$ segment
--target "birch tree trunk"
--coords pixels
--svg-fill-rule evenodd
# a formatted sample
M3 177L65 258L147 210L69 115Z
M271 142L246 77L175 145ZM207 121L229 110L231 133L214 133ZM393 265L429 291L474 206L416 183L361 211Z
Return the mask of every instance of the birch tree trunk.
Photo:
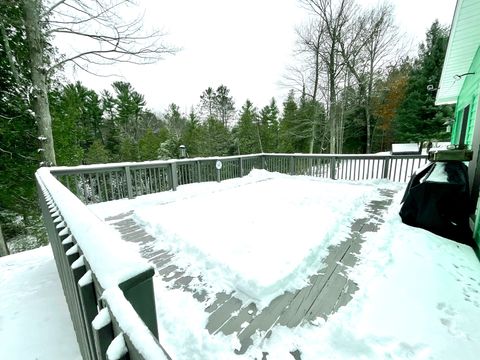
M40 17L41 11L40 0L24 0L23 4L25 15L26 36L30 55L31 78L33 87L32 94L33 111L35 112L35 118L37 123L39 140L42 141L41 152L44 167L49 166L56 165L56 163L49 105L46 75L47 70L44 61L44 41L40 26Z

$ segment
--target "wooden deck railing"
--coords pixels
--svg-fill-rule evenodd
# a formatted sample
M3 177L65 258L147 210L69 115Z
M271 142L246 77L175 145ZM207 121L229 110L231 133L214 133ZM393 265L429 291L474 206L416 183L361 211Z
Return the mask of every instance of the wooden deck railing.
M40 205L82 356L86 360L107 360L108 349L117 344L123 350L114 356L110 354L109 359L170 359L157 340L157 327L152 277L154 273L153 268L143 260L134 256L128 251L121 251L123 243L115 232L89 211L86 204L126 198L169 190L175 190L177 186L196 182L217 181L241 177L247 174L254 168L296 175L305 175L342 180L387 179L393 181L406 181L415 170L428 161L425 156L351 155L256 154L252 155L215 158L203 158L137 163L126 163L72 167L42 168L36 174Z
M170 359L157 340L158 334L152 276L155 269L144 260L131 254L125 245L115 232L93 215L85 205L54 178L46 167L37 171L36 175L39 198L45 224L81 354L84 360L104 360L137 359L141 360Z
M386 179L391 181L406 182L412 173L427 162L426 155L395 156L389 155L336 155L276 154L257 154L251 155L216 158L202 158L136 163L125 163L72 167L54 168L50 171L73 193L79 197L85 204L95 203L125 198L132 198L137 196L169 190L175 190L177 186L196 182L217 181L241 177L247 174L254 168L294 175L304 175L341 180L355 180ZM216 168L217 160L223 164L220 170Z

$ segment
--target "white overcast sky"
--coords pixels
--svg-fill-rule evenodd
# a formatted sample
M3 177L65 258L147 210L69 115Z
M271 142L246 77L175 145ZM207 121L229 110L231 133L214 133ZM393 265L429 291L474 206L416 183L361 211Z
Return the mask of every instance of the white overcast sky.
M109 74L113 72L122 77L95 77L82 72L67 72L68 80L81 80L85 85L98 91L110 88L110 84L116 80L128 81L141 93L145 95L148 107L156 111L162 111L173 101L186 113L192 106L198 105L201 92L210 86L215 88L222 84L228 86L239 110L247 98L260 108L267 104L273 96L281 103L289 90L280 84L287 67L293 63L293 51L295 44L295 29L307 16L297 0L137 0L138 5L145 10L146 27L156 26L168 33L165 41L183 49L174 56L169 56L153 65L125 65L99 70ZM412 49L416 50L417 43L424 39L425 32L436 18L444 25L451 25L456 0L393 0L399 29L412 39ZM359 0L359 4L374 5L378 0ZM66 44L57 44L61 51Z

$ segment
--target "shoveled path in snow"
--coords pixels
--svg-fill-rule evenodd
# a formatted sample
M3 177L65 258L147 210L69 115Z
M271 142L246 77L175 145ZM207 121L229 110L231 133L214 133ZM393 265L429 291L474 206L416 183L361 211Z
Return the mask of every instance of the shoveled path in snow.
M355 282L349 279L346 270L355 265L365 233L377 231L387 208L392 202L394 190L379 189L379 197L365 206L368 217L352 220L349 237L337 245L329 247L329 253L323 262L325 266L309 279L309 285L295 292L286 292L276 298L266 307L259 312L255 303L244 304L234 293L217 293L215 301L204 308L210 314L206 328L211 334L222 333L226 335L237 334L241 345L240 349L234 351L238 354L244 353L253 342L251 337L258 331L263 331L269 337L275 325L284 325L292 328L320 317L326 319L351 300L353 294L358 288ZM159 250L154 246L155 238L149 234L131 218L132 211L104 219L120 232L124 240L139 244L141 255L156 266L157 274L164 282L169 282L171 288L184 290L192 293L192 296L200 302L206 302L207 293L196 286L194 290L189 284L194 280L191 276L184 276L185 272L175 264L174 255L165 250ZM296 351L291 353L294 359L301 359L300 351ZM267 359L267 353L264 353L263 359Z

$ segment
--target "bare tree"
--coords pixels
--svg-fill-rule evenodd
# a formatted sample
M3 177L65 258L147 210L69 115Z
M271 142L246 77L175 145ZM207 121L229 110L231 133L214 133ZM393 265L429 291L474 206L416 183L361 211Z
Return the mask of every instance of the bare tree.
M337 86L338 80L342 73L344 68L344 64L340 55L340 41L357 8L352 0L299 0L314 16L314 23L308 27L306 32L300 34L300 43L303 44L305 50L312 54L311 58L314 71L312 90L312 96L315 100L320 89L319 81L324 81L327 85L325 90L326 108L330 134L330 153L335 153L340 150L337 141L338 135ZM324 75L323 80L321 76L322 71Z
M320 81L322 77L322 72L324 69L322 57L322 50L323 40L325 36L325 28L323 22L315 21L312 21L297 29L297 42L298 46L297 55L303 56L305 65L303 71L307 73L304 75L298 70L292 74L296 74L296 78L302 80L302 92L310 97L313 105L314 109L310 123L309 138L309 152L313 154L314 145L316 138L318 122L318 100L320 88Z
M388 62L398 53L394 50L399 39L398 33L398 29L394 22L392 5L385 3L381 3L374 8L366 11L357 17L356 21L350 23L347 32L340 40L340 49L344 60L349 72L353 75L357 83L365 115L365 124L367 137L366 150L367 154L371 152L371 143L373 127L372 124L372 101L375 81L379 79Z
M145 32L142 27L144 19L140 16L131 20L124 20L128 14L126 8L134 3L128 0L57 0L50 4L46 4L43 0L23 0L27 41L29 46L30 58L33 108L38 126L39 138L44 142L42 147L43 161L44 165L52 165L56 163L48 98L48 80L54 71L69 63L73 63L77 68L92 73L90 65L109 65L119 62L125 62L137 64L145 64L152 63L160 59L163 55L175 53L175 49L166 45L162 41L164 34L158 31ZM84 44L83 49L55 60L47 51L48 39L52 36L63 36L62 41L66 41L72 44Z
M313 15L312 20L297 31L298 45L297 53L303 65L290 74L289 82L302 81L308 95L314 100L319 99L325 100L330 138L330 153L342 152L345 121L345 107L350 87L356 88L365 117L365 126L367 138L366 145L367 154L371 151L372 133L374 129L372 118L372 101L376 81L380 78L387 62L393 57L395 46L398 41L398 30L393 21L393 7L388 3L382 3L369 10L363 10L352 0L299 0ZM312 121L312 132L310 148L312 151L316 124Z

